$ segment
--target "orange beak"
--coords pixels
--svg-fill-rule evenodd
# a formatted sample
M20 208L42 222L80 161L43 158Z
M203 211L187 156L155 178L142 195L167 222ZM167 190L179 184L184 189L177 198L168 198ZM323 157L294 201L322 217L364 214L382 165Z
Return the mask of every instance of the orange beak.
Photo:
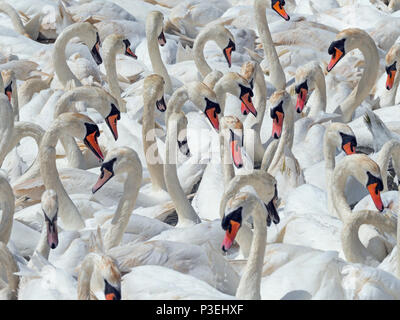
M278 139L281 137L283 125L284 115L285 114L278 111L276 112L276 116L273 120L272 137L276 138L274 139Z
M119 115L120 114L115 114L111 115L106 118L106 122L109 127L111 130L115 140L119 139L118 138L117 122Z
M219 131L219 120L216 112L216 108L209 108L205 110L205 113L207 117L211 123L213 127L216 131Z
M105 298L107 299L105 300L116 300L116 297L114 293L108 293L110 294L106 294Z
M229 68L231 67L232 61L231 63L232 57L231 58L232 52L232 47L228 47L224 49L226 59L228 63Z
M231 228L228 228L225 235L222 246L222 250L226 252L226 251L230 249L236 236L241 224L233 220L231 220L230 223Z
M12 92L11 91L7 91L5 92L8 98L9 102L11 102L12 96Z
M274 11L275 11L283 18L287 21L291 20L290 19L290 18L286 12L283 6L282 6L280 1L276 1L274 5L272 7Z
M246 93L240 97L240 98L242 102L242 106L241 108L244 115L248 114L249 112L253 114L256 118L257 114L257 111L254 106L249 92ZM243 112L244 111L246 112Z
M128 56L130 56L134 58L135 59L137 59L137 57L129 47L127 47L126 50L125 54Z
M369 185L368 186L367 188L375 205L377 209L381 212L384 210L384 206L382 201L381 199L380 192L381 191L377 190L377 183L373 183Z
M232 157L234 164L237 167L235 168L239 168L243 167L243 161L242 157L241 150L240 142L236 140L231 140L230 145L231 145L231 149Z
M100 148L98 144L96 134L98 132L93 132L85 137L84 141L85 143L91 150L101 161L104 160L104 157Z
M297 113L301 113L303 110L306 103L307 96L308 92L306 89L302 88L300 90L300 94L299 92L297 100L296 109Z
M388 90L392 89L393 86L396 73L396 70L391 70L388 74L386 84L387 91Z
M331 60L327 68L327 71L330 72L333 68L339 61L344 55L344 53L340 50L337 48L333 48L335 49L335 53L332 55Z
M93 187L92 189L92 193L94 193L98 191L106 182L112 178L114 174L110 171L104 168L103 167L102 172L96 183Z
M343 149L347 155L355 154L355 147L354 149L351 143L351 142L349 142L343 146Z

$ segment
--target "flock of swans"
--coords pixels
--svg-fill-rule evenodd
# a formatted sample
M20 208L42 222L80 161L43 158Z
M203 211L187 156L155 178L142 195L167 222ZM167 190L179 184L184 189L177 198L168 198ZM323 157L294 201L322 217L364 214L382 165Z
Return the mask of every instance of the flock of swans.
M0 299L366 299L400 299L399 211L400 135L399 83L400 43L400 0L80 0L1 0L0 11Z

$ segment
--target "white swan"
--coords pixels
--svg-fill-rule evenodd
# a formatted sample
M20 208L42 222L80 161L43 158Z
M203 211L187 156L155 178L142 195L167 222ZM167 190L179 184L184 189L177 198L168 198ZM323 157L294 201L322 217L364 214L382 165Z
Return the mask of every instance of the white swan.
M377 79L379 64L379 57L377 48L373 39L364 30L353 28L342 30L336 37L336 41L332 42L329 48L328 53L332 55L330 63L327 67L327 72L331 71L340 60L349 52L355 49L359 49L363 54L365 61L365 68L362 76L357 86L345 100L340 105L340 109L343 115L342 120L346 123L351 121L355 110L363 101L368 95L371 89L374 85Z

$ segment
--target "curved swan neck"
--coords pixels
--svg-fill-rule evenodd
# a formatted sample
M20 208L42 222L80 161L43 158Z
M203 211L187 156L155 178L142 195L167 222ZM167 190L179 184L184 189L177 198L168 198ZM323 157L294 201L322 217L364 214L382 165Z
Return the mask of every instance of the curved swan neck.
M91 295L90 292L90 285L92 276L94 269L94 259L93 255L89 254L85 258L80 267L78 278L77 291L78 289L78 300L90 300Z
M377 163L381 169L381 175L384 187L383 192L388 192L387 174L390 158L392 158L393 164L395 170L395 174L399 176L400 172L399 165L400 147L400 142L393 140L386 143L381 149L378 155Z
M253 210L252 213L254 225L253 237L247 263L236 292L236 298L243 299L257 300L261 299L260 290L262 268L263 266L266 243L267 232L266 217L265 207L262 205L261 201L257 201Z
M18 89L18 98L19 104L21 108L31 100L34 94L46 89L50 87L48 81L44 81L40 79L29 79L25 81L24 81Z
M118 100L119 107L121 112L126 112L126 105L125 101L121 97L121 89L119 85L118 77L117 72L116 59L119 49L117 45L118 39L113 39L109 43L106 38L103 44L103 53L104 57L103 61L106 72L107 81L110 91L114 97Z
M355 110L362 102L368 95L370 91L375 84L377 78L379 67L379 57L377 48L372 38L368 36L362 37L362 41L358 41L358 45L356 46L362 53L364 57L364 61L365 68L359 83L357 86L340 106L341 110L343 114L343 122L347 123L351 121L353 114Z
M182 188L178 178L176 165L177 159L177 141L178 133L177 131L179 119L182 115L180 114L174 114L168 117L166 143L166 158L164 168L164 177L168 192L174 203L178 217L178 227L200 223L200 219L189 202ZM169 103L167 108L169 107Z
M2 216L0 222L0 242L7 244L11 235L11 231L13 223L13 218L15 207L15 199L12 188L8 182L5 177L0 177L0 192L1 202L0 207L2 210Z
M12 107L5 95L1 95L0 98L0 168L5 158L8 152L7 152L10 141L12 138L14 126L14 116L13 112Z
M5 270L7 278L8 288L11 292L11 299L17 299L17 293L19 282L19 278L16 274L19 270L17 265L13 256L5 244L0 241L0 269Z
M1 0L0 5L0 12L3 12L9 16L15 30L16 31L22 35L29 36L26 32L25 28L20 17L15 9L7 3Z
M331 197L332 199L333 213L342 220L347 216L353 214L347 202L345 195L345 188L348 176L352 175L352 170L346 166L347 162L342 160L336 167L332 175L331 183L326 187L330 188Z
M269 63L270 75L270 81L274 87L278 90L284 90L286 86L286 80L284 72L279 60L270 32L266 15L267 4L265 0L254 0L254 11L256 23L259 34L263 47L265 53L265 57Z
M261 165L265 150L265 149L261 141L261 128L264 117L266 107L267 99L267 95L266 84L265 79L259 64L255 63L255 100L254 104L257 111L257 117L249 116L244 120L243 125L245 129L253 129L254 135L244 134L244 144L246 151L250 152L254 147L254 163L256 168Z
M165 83L165 94L172 94L173 90L171 80L167 70L162 60L158 42L158 35L156 34L156 30L154 24L146 20L146 35L148 51L154 73L156 73L164 77Z
M68 230L78 230L84 227L84 222L78 210L68 195L60 180L56 164L56 152L55 147L60 136L63 133L68 134L68 125L62 121L56 119L53 124L45 134L42 139L39 151L40 171L46 190L52 189L58 194L59 208L59 215L64 225L64 228Z
M143 117L142 130L142 140L147 167L151 178L153 190L157 190L162 189L166 191L166 185L164 179L163 165L159 154L155 132L155 118L154 113L157 99L155 95L149 96L146 92L143 97L144 103Z
M345 217L343 223L344 223L341 235L343 251L347 261L354 263L361 263L369 265L376 266L380 263L373 258L373 257L360 241L358 233L359 229L362 224L367 224L372 225L384 232L396 233L396 223L394 220L384 214L374 211L365 210L363 211L353 212L349 215Z
M231 159L231 154L228 141L230 140L225 138L224 131L229 131L228 127L227 129L223 130L221 130L219 135L220 147L221 163L224 180L224 187L226 187L234 176L235 176L235 173Z
M202 77L203 78L205 78L211 71L212 73L212 69L207 62L204 56L204 49L205 45L208 41L213 40L213 30L212 26L208 26L203 29L201 33L199 33L194 43L193 49L194 55L194 61L198 70Z
M68 82L72 80L75 86L78 87L82 85L78 79L72 72L68 66L65 51L67 44L71 39L81 34L81 25L78 23L66 28L57 38L54 44L53 61L55 72L58 78L64 87L66 87Z
M320 112L325 112L326 110L327 99L326 88L325 78L322 70L319 66L315 72L315 90L314 94L316 99L313 101L317 101L311 106L309 117L313 118L317 117Z
M138 158L128 175L124 184L124 191L123 195L119 201L117 210L105 235L104 240L104 246L106 250L110 249L120 244L124 233L128 225L130 217L134 208L141 184L142 180L142 166Z

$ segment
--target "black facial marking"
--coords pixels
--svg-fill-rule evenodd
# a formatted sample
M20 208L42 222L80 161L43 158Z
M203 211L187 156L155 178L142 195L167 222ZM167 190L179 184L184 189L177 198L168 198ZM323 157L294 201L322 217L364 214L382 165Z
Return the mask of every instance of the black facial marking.
M104 292L106 297L108 294L112 294L114 295L114 299L112 300L121 300L121 293L116 288L109 284L107 280L104 279L105 285L105 290Z
M368 179L366 187L367 185L367 189L369 185L376 183L377 185L375 189L375 193L378 194L380 190L381 192L383 189L383 183L381 179L376 177L373 175L368 171L367 173Z
M97 50L96 45L98 44L100 47L101 43L100 38L98 32L96 32L96 42L91 51L92 55L94 59L98 66L99 65L102 63L102 59L99 51Z
M11 80L9 84L5 89L5 94L7 94L7 92L12 92L12 82Z
M240 224L241 226L242 220L242 207L240 207L231 212L229 214L224 216L221 222L221 227L222 225L223 230L231 232L231 223L230 223L232 220Z
M264 203L264 205L268 212L267 219L267 226L270 226L271 224L271 217L274 224L278 224L280 222L280 218L274 204L274 201L278 199L278 196L277 187L275 184L275 191L273 199L267 204Z
M301 84L297 86L295 86L295 90L296 94L299 94L301 89L304 89L308 91L308 87L307 80L305 81Z
M156 105L157 109L161 112L165 112L167 108L166 105L165 100L163 95L162 98L160 100L156 101Z
M101 168L101 174L100 178L103 178L104 176L104 169L105 169L113 174L111 176L110 178L114 176L114 171L113 166L117 158L114 158L102 164L100 170Z
M249 93L250 97L253 97L254 95L254 94L251 88L243 86L244 85L239 84L239 86L241 90L240 97L242 97L246 94Z
M342 142L342 148L344 151L344 146L348 144L350 141L351 145L351 150L354 151L357 146L356 136L355 138L355 136L344 134L346 133L339 132L340 136L341 134Z
M123 40L123 41L126 47L126 49L130 48L131 44L129 40L127 39Z
M386 67L385 70L386 68L386 73L391 76L391 71L397 71L397 66L396 68L397 61L396 61L391 65Z
M336 50L333 50L336 48L343 52L343 57L345 54L345 49L344 47L346 38L345 40L345 38L340 40L334 41L333 41L328 49L329 56L330 55L334 55L336 54Z
M277 112L279 112L283 114L284 114L283 107L283 101L281 101L276 107L272 108L271 107L270 114L271 118L274 119L278 120Z

